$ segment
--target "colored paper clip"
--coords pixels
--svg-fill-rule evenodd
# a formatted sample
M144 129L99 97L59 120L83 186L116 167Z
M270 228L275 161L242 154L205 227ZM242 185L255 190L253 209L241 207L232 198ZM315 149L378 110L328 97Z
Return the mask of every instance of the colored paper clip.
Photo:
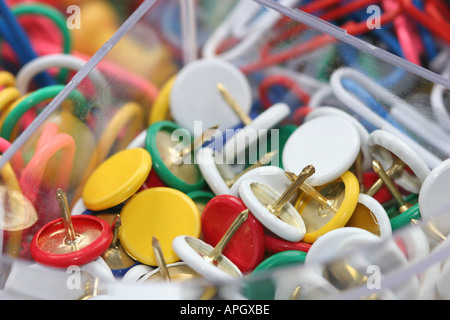
M74 140L70 135L62 133L58 133L59 129L57 125L53 123L47 123L44 128L38 140L34 154L23 170L19 180L20 185L25 196L34 204L35 204L39 197L39 187L49 178L44 176L44 172L47 167L49 162L58 151L62 151L62 158L58 168L54 168L55 180L55 185L62 189L68 187L74 159L76 148ZM49 213L39 212L41 222L45 222L45 218L52 215Z
M22 154L20 150L12 157L11 164L11 166L18 177L19 175L20 177L21 172L24 167L24 162ZM3 153L10 147L11 143L7 140L3 138L0 137L0 153Z
M344 78L342 81L343 87L363 101L368 107L378 115L397 129L401 131L406 134L404 129L389 113L383 106L380 102L377 101L369 92L365 90L363 86L360 85L356 82L349 79ZM370 126L370 124L364 123L366 125Z
M417 142L408 136L371 110L357 97L349 93L344 87L342 83L342 78L348 78L360 84L380 102L393 107L398 107L407 106L401 110L412 110L413 106L404 101L369 78L349 68L341 68L332 73L330 82L335 94L350 110L354 114L358 117L370 123L376 128L388 131L404 141L414 149L425 161L431 168L439 164L441 160ZM434 145L437 144L436 140L430 142L430 138L423 126L414 126L414 129L410 123L409 130L415 130L417 134L422 134L421 137ZM441 144L440 149L443 149Z
M17 5L16 5L11 8L12 13L18 18L22 16L41 16L45 17L54 23L57 27L63 38L61 51L65 54L70 54L72 51L72 39L71 34L67 26L67 20L63 13L53 7L44 4L36 3L22 3ZM57 77L59 81L66 81L68 74L68 70L62 69ZM42 55L47 55L46 49L40 47L35 48L39 54L42 50ZM54 32L53 29L48 32ZM36 39L32 39L33 42ZM49 42L47 40L46 44Z
M119 65L111 61L106 61L102 60L97 64L97 68L106 78L113 78L118 82L116 83L130 88L129 93L128 100L133 101L140 101L137 96L143 95L148 100L147 104L152 105L156 100L159 94L160 90L154 83L144 77L134 73ZM79 53L75 53L75 56L84 60L84 61L88 61L91 57ZM137 90L140 94L135 94ZM147 105L145 105L148 109Z
M280 86L285 88L297 98L299 104L298 107L293 110L291 108L291 114L294 113L298 118L299 112L303 111L305 115L311 110L308 106L310 98L309 94L302 88L298 82L291 78L286 75L278 74L272 74L265 76L259 85L259 95L261 103L264 108L269 108L273 104L270 100L269 95L269 89L274 86ZM301 111L298 109L302 109Z
M34 51L26 34L9 8L5 2L0 2L0 12L1 16L0 25L0 32L5 40L12 46L19 60L22 65L32 60L37 57L36 53ZM46 86L55 84L54 80L51 76L46 73L44 73L35 78L41 86Z
M446 91L444 87L438 84L434 84L430 95L431 107L433 114L435 120L446 133L450 135L450 128L449 130L450 122L450 116L445 106L444 101L444 94ZM450 79L450 63L447 63L442 73L442 77L443 76Z
M16 86L23 95L29 92L30 81L38 74L44 71L54 67L78 71L86 64L86 61L69 54L52 54L36 58L25 64L19 71L16 76ZM101 93L108 88L106 79L100 71L96 69L93 69L88 76L91 80L96 88L97 92Z
M438 0L431 0L433 1L428 1L426 4L425 9L427 13L435 18L440 21L449 21L450 19L450 8L447 3L442 2L444 1Z
M412 23L404 14L401 14L394 19L393 24L400 44L403 50L404 58L418 65L421 65L420 55L423 50L423 44L418 36L417 31L417 26ZM382 3L383 7L386 11L395 10L402 5L396 0L383 0Z
M393 88L400 83L406 88L407 85L413 85L412 81L406 82L401 80L408 80L406 76L407 72L403 69L398 67L393 67L391 72L387 75L379 74L373 69L373 65L367 55L363 53L360 57L356 55L357 50L349 45L342 45L338 47L341 54L340 57L345 61L347 66L352 68L360 72L368 74L384 87L389 88ZM403 51L399 46L398 40L388 31L384 29L374 29L373 33L379 36L384 43L387 43L389 51L401 57L404 57ZM359 60L362 60L366 58L366 63L362 62L360 64Z
M44 87L25 95L18 99L12 104L9 107L0 119L1 127L0 136L8 140L11 139L14 128L24 114L29 110L35 107L41 103L56 97L64 87L64 85L51 85L53 86ZM75 90L70 93L68 98L74 101L73 108L74 113L80 116L86 114L88 110L87 102L83 95L77 90Z
M279 18L279 14L266 9L262 9L258 4L246 1L239 1L228 15L216 29L206 42L203 48L202 56L206 58L218 57L228 61L234 60L249 51L270 29ZM235 45L229 50L225 52L217 52L222 43L229 37L239 39L239 43ZM290 7L294 6L298 0L279 0L284 5Z
M242 71L246 74L252 73L268 67L288 61L297 58L302 55L323 47L326 45L334 43L336 40L326 35L317 35L311 39L302 43L293 45L287 49L278 50L270 55L261 56L258 61L251 62L240 67ZM367 33L369 30L365 21L357 23L349 21L340 27L355 36ZM384 25L393 21L393 20L401 12L399 8L396 10L385 12L380 16L380 25ZM321 15L320 18L328 20L332 20L337 17L344 16L350 12L354 12L354 8L344 8L343 10L334 12L329 15ZM358 3L356 8L364 8L373 3L373 1L363 0ZM300 31L303 32L303 28L299 28L294 34L288 32L285 36L288 39ZM288 18L283 18L285 23L289 22ZM274 38L279 39L279 35L277 33ZM328 5L325 1L323 4ZM315 5L311 3L307 5ZM280 23L284 22L282 19ZM268 41L274 41L269 39ZM306 8L301 8L302 10Z
M444 19L440 19L438 24L436 24L436 21L430 17L427 13L420 10L413 4L412 0L399 0L404 11L411 17L416 21L421 24L437 36L448 43L450 43L450 36L449 32L450 28L450 23ZM448 11L443 12L449 12Z
M422 38L426 55L425 58L429 61L433 60L438 54L438 49L437 44L431 32L422 25L419 25L418 28L419 28L419 32ZM413 0L413 4L421 11L425 11L424 4L423 0ZM432 15L431 11L429 15ZM450 20L450 14L449 16L448 20L449 18Z

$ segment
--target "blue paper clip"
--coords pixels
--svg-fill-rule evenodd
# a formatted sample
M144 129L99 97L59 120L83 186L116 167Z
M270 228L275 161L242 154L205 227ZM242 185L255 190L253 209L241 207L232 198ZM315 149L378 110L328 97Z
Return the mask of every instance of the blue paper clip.
M13 14L4 1L0 1L0 33L5 40L10 44L17 56L19 61L23 65L38 57L31 46L30 42L25 32ZM36 76L35 78L39 85L43 87L56 84L55 80L47 73L44 72Z

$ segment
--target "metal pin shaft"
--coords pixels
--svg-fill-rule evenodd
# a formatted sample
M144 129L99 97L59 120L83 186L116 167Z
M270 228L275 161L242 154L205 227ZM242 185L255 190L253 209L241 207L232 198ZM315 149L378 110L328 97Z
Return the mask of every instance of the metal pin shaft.
M164 258L160 244L157 238L153 236L152 243L153 250L156 258L159 271L161 278L167 281L171 281L170 275Z
M232 109L244 124L245 125L251 124L252 120L237 102L232 96L225 86L221 83L218 83L216 87L219 92L223 98L226 102Z
M302 171L297 178L285 191L278 200L275 201L272 205L268 205L267 208L272 214L279 215L281 210L283 207L300 187L308 177L315 173L315 168L311 165L307 165Z
M372 165L374 170L379 176L388 189L399 206L399 210L400 212L404 212L413 206L407 202L406 201L401 194L397 188L394 184L392 180L386 173L380 162L377 160L373 160Z
M63 224L66 231L67 238L66 239L66 244L71 245L73 250L76 251L78 250L76 243L77 241L77 236L74 230L69 209L66 195L64 191L60 188L59 188L56 195L60 208Z
M249 211L248 209L242 211L233 222L227 231L220 240L208 256L204 256L204 259L211 263L215 263L218 259L222 253L222 252L234 234L241 225L246 221L248 217Z

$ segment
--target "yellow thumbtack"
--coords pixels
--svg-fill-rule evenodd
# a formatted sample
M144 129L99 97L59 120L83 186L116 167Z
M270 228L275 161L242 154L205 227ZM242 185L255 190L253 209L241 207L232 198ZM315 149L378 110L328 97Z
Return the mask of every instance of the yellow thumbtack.
M355 175L351 172L347 171L339 178L317 189L317 190L307 184L300 185L303 192L297 200L296 207L306 225L306 233L303 242L312 243L320 236L334 229L340 228L345 226L351 217L357 205L360 190L358 181ZM292 180L295 176L292 172L286 175Z

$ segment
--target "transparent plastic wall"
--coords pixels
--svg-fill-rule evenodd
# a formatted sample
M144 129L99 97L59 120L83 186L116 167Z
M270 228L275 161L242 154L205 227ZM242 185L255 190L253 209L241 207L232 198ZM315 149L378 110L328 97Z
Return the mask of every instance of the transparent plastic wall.
M140 144L149 125L159 120L174 120L169 103L155 114L155 106L159 93L176 73L196 60L214 58L222 59L238 67L248 81L252 92L252 112L258 114L279 101L288 104L292 113L279 125L301 126L304 122L307 108L316 111L335 107L355 117L369 133L381 129L392 134L413 149L431 170L439 168L449 155L450 147L446 108L450 83L444 76L416 66L349 35L342 30L293 8L299 1L200 1L192 8L192 2L154 1L143 2L107 43L83 66L63 89L58 91L28 128L12 127L10 132L2 132L15 140L1 158L3 197L8 200L3 209L2 252L0 274L1 295L5 298L74 299L92 296L94 283L99 298L126 299L409 299L447 299L447 259L450 254L445 238L448 205L422 215L418 211L422 181L416 177L407 178L404 193L415 207L415 216L399 215L398 205L392 202L384 205L394 223L387 234L375 234L349 226L334 230L316 240L302 262L293 260L285 266L272 265L261 271L246 272L242 277L217 281L202 279L167 283L162 281L149 283L124 281L105 272L105 262L100 258L81 267L83 278L81 287L70 286L72 274L65 269L54 269L34 263L29 248L32 237L43 225L61 216L55 193L59 187L65 191L73 215L82 213L81 192L88 177L105 159L123 149ZM373 171L370 164L373 156L367 145L361 144L364 171ZM272 86L279 85L277 95L270 91L271 85L263 80L278 78ZM275 254L266 251L266 259Z

